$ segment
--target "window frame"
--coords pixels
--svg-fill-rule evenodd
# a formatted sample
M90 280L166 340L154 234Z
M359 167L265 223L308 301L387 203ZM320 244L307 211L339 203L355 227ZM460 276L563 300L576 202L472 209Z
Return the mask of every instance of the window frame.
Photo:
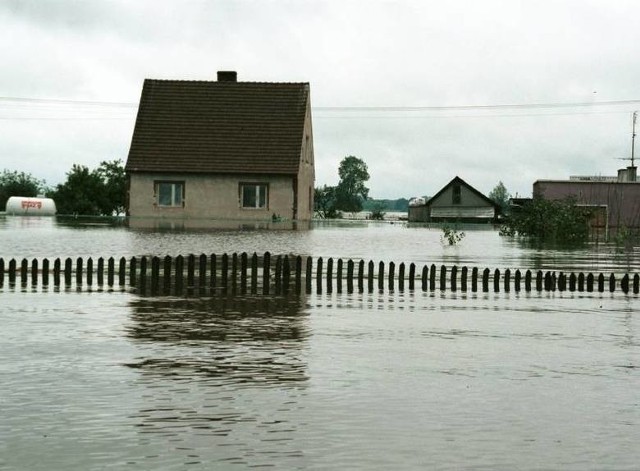
M185 194L186 188L185 181L181 180L154 180L154 205L159 208L185 208ZM162 204L160 200L160 189L161 185L171 185L171 204ZM179 193L180 199L177 203L176 197ZM177 192L175 188L180 187L180 192Z
M269 197L270 187L268 183L264 182L240 182L238 191L239 193L239 205L241 209L246 210L269 211ZM254 195L256 203L254 206L249 205L245 205L245 187L254 187L256 193ZM264 188L264 205L260 206L260 188Z

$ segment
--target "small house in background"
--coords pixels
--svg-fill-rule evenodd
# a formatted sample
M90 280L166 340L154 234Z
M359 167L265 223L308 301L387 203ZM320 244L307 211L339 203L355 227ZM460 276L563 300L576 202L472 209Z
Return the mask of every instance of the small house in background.
M309 83L280 83L238 82L236 72L221 71L216 81L145 80L127 162L125 168L128 179L128 215L134 218L162 218L258 221L278 219L307 221L312 218L315 171Z
M573 198L578 205L593 209L593 216L591 222L591 228L604 231L607 237L610 230L615 231L620 228L640 228L640 184L637 180L637 169L633 165L624 169L619 170L617 176L573 176L566 180L539 180L533 183L533 197L554 200Z
M432 197L425 201L415 200L409 205L408 222L450 222L483 223L496 221L500 207L487 197L457 176L446 185Z

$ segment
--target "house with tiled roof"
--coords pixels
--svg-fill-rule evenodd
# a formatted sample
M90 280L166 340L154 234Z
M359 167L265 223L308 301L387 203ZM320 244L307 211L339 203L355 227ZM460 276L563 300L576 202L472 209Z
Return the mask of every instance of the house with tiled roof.
M497 219L499 212L499 206L486 196L460 178L456 176L432 197L425 201L410 202L408 217L409 222L459 222L472 223L491 222Z
M274 218L289 220L310 220L313 214L314 156L309 83L238 82L236 72L218 72L218 81L145 80L129 153L125 168L128 179L128 213L131 217L265 221Z

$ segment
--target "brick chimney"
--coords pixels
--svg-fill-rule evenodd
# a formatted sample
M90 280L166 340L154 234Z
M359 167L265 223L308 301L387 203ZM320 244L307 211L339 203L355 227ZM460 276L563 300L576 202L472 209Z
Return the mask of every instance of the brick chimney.
M220 82L237 82L237 72L235 71L218 71L217 74L217 81Z

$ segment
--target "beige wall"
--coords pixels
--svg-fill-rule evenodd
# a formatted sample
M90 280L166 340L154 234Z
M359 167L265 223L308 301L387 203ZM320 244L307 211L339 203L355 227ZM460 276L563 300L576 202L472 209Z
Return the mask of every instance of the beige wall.
M129 203L129 213L131 217L178 218L203 218L243 220L270 220L273 214L286 219L293 219L293 176L237 175L193 175L149 174L131 173L130 178ZM157 206L154 196L154 181L184 181L185 185L184 207L170 208ZM249 183L268 183L269 187L268 205L267 209L245 209L240 206L239 187L240 182Z
M297 181L297 212L296 219L305 221L312 219L313 213L313 199L315 179L315 170L313 136L310 101L308 101L301 147L300 164Z

